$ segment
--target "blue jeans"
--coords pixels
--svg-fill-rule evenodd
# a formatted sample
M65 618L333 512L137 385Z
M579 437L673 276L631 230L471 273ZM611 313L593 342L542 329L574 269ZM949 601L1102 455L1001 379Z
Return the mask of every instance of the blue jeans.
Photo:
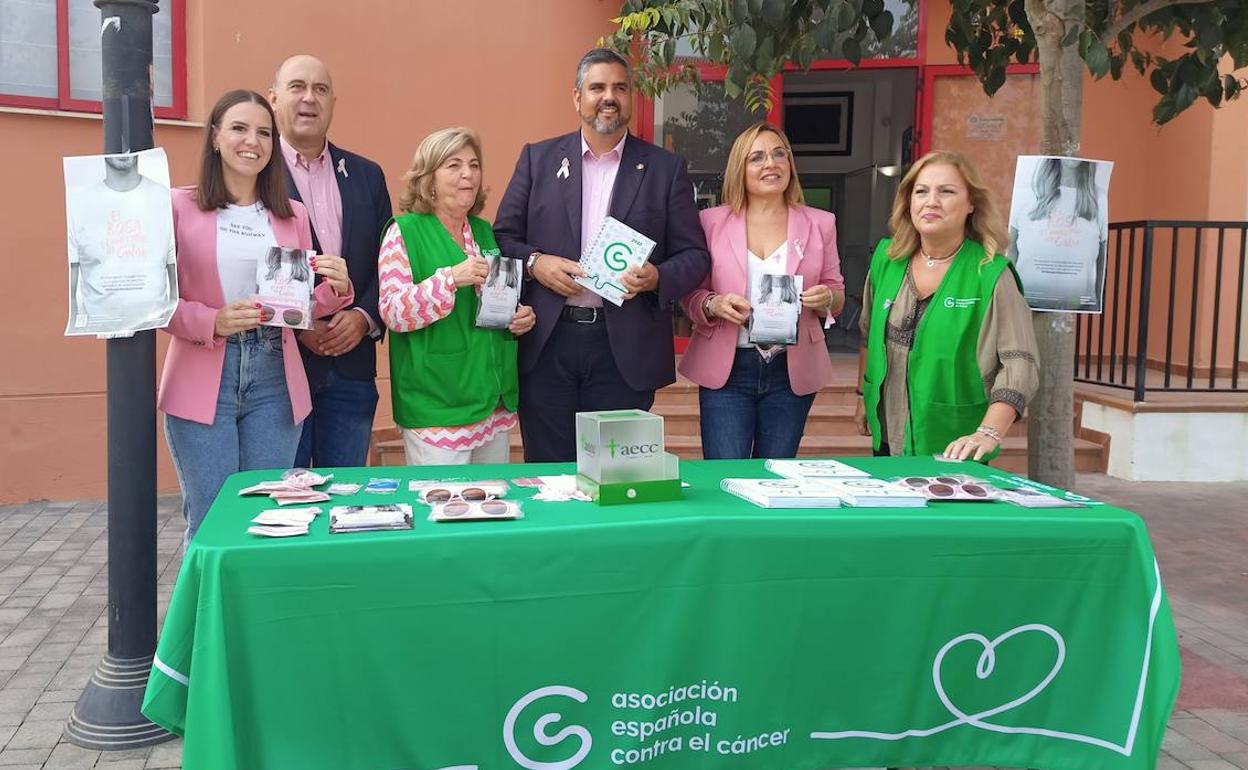
M357 380L346 378L331 370L323 384L311 392L312 411L305 420L294 466L311 468L354 467L366 465L378 395L375 380Z
M183 512L187 522L186 543L194 536L227 478L235 472L264 469L286 469L292 466L302 427L294 422L283 362L281 330L273 327L261 327L228 338L214 422L208 425L168 415L165 420L165 436L183 493Z
M766 362L754 348L737 350L728 380L721 389L699 388L701 439L704 459L795 458L815 394L798 396L790 389L787 354L779 353Z

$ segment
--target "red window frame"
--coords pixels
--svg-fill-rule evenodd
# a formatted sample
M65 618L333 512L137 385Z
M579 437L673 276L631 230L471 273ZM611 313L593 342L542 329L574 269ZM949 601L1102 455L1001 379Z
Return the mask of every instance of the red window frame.
M58 96L54 98L48 97L35 97L0 93L0 105L29 108L94 113L102 113L102 102L70 98L70 80L68 0L56 0L56 27ZM173 102L172 106L154 106L154 115L159 118L184 119L187 114L187 93L186 89L187 71L186 59L185 0L163 0L160 12L169 11L171 26L172 74Z
M919 70L919 81L917 90L921 90L924 84L923 70L926 59L928 13L926 0L918 0L918 22L916 46L916 55L912 58L880 59L863 59L857 66L846 60L817 60L811 64L810 71L888 68L911 68ZM636 98L636 135L648 143L654 143L654 107L653 100L638 94ZM767 121L773 125L783 128L783 72L771 80L776 98L772 108L766 116ZM726 78L727 66L694 63L703 81L721 82ZM791 63L784 67L784 72L798 72L802 69ZM916 131L920 116L922 105L916 103Z
M915 123L921 126L918 141L918 151L916 158L922 156L931 151L931 129L935 106L934 86L936 78L949 77L972 77L976 74L969 66L957 65L929 65L923 69L919 118ZM1018 74L1039 75L1041 66L1037 63L1007 65L1006 76Z

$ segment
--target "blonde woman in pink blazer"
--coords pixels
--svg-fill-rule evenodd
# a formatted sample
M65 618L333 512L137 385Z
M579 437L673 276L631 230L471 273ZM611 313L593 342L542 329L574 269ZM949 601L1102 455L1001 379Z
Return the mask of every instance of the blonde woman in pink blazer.
M737 137L731 149L724 178L723 197L726 204L700 212L712 262L711 272L702 285L681 302L695 329L678 370L698 385L703 456L708 459L776 458L795 457L816 392L831 380L831 366L823 335L824 319L839 312L845 299L836 243L835 218L831 213L805 206L788 137L768 123L756 123ZM779 276L801 276L803 286L795 345L757 345L749 342L748 323L752 311L749 288L752 276L764 285L788 280Z
M256 265L272 247L311 249L311 233L306 209L288 198L281 157L272 151L275 138L273 112L267 101L257 93L242 90L226 93L212 110L203 145L199 186L172 191L179 295L178 307L166 330L172 335L161 379L159 406L166 414L165 435L180 481L189 543L227 477L242 470L289 468L294 461L303 420L310 411L310 394L302 362L291 329L261 325L262 308L254 301ZM322 317L351 304L353 294L344 259L337 256L313 256L310 270L323 278L314 291L313 317Z

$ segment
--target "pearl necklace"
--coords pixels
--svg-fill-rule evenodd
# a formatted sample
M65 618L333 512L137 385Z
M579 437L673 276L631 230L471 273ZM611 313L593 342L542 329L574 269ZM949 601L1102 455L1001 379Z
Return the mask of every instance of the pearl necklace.
M955 251L945 257L939 258L935 258L929 255L920 246L920 253L925 260L927 268L931 268L938 264L942 264L948 262L959 253L966 240L964 240Z

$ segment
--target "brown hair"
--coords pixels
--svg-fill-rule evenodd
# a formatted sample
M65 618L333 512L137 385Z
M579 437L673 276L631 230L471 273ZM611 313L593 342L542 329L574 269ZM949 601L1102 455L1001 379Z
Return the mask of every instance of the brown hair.
M933 151L919 159L904 176L896 192L889 223L893 237L887 253L890 260L910 257L920 247L920 237L911 220L911 199L917 176L928 165L947 165L956 169L965 181L973 211L967 218L964 229L965 237L978 241L985 250L984 263L990 262L1008 243L1008 236L993 195L969 160L960 154L948 151Z
M789 140L782 130L764 121L760 121L747 128L737 137L732 146L727 161L722 192L722 201L732 207L733 212L739 214L745 209L747 201L745 178L747 159L754 142L762 133L769 132L776 135L788 153L790 170L790 179L784 195L787 204L791 207L803 205L804 196L797 173L795 161Z
M258 176L256 182L257 197L265 208L281 219L287 219L294 215L288 193L280 147L278 145L276 122L272 108L266 99L254 91L239 89L225 93L213 107L206 127L201 155L201 166L197 191L197 205L203 211L220 209L233 202L226 187L220 154L214 150L214 136L221 128L220 124L225 113L235 105L248 102L261 105L269 116L273 139L273 145L269 160Z
M450 157L465 147L471 147L479 163L483 164L480 140L474 130L463 127L454 127L438 130L428 135L421 141L414 155L411 167L401 176L407 187L399 195L398 203L401 211L420 214L433 213L434 172ZM487 195L483 183L468 214L475 217L483 209Z

